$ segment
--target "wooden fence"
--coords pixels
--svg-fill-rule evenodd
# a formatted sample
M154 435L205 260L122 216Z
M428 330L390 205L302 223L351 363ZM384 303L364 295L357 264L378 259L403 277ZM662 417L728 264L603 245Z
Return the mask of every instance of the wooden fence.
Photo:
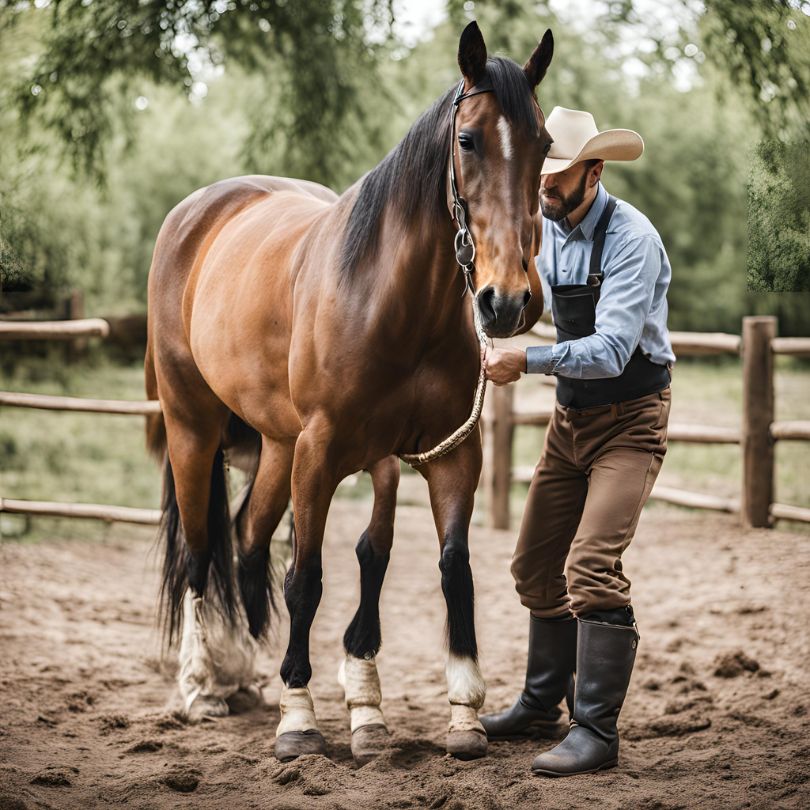
M719 333L671 333L673 346L677 355L742 354L743 392L742 428L670 424L668 434L669 441L741 445L743 456L742 499L733 499L657 486L653 489L652 497L688 507L712 509L741 514L748 526L770 527L776 519L810 522L810 509L773 502L774 444L776 440L810 440L810 421L774 421L774 354L810 356L810 338L777 338L775 317L744 317L742 337ZM529 481L532 469L513 468L513 442L515 426L522 425L545 426L552 411L524 412L513 410L513 387L491 387L485 421L487 457L484 479L491 525L500 529L509 527L509 496L512 483ZM71 504L20 500L0 497L0 512L34 515L78 517L143 524L157 524L160 518L159 510L88 504ZM144 415L161 411L159 402L88 399L0 391L0 406L129 415ZM51 322L0 321L0 340L41 339L73 341L77 338L106 337L110 328L101 318ZM540 323L533 332L540 338L554 342L553 330Z
M651 498L689 507L709 509L740 514L745 524L754 527L769 527L778 519L810 522L810 509L774 502L775 441L810 440L810 421L775 421L774 400L774 355L810 356L810 338L776 338L777 318L770 316L750 316L743 319L742 336L720 333L669 333L676 356L705 355L736 355L742 358L743 392L742 420L740 429L707 425L669 424L668 441L740 445L742 453L742 489L740 498L727 498L655 485ZM546 426L553 413L549 410L530 412L514 410L514 386L494 387L485 420L487 459L485 467L485 485L490 524L496 528L508 528L510 524L510 493L512 482L530 482L533 469L513 466L513 443L515 428L521 425ZM539 323L532 332L544 341L554 342L554 328ZM551 377L543 379L554 385Z
M4 293L0 302L0 340L53 340L54 336L51 327L58 327L58 331L66 330L58 338L63 344L65 361L69 363L76 361L86 354L89 337L104 337L106 345L114 350L117 355L128 358L135 358L142 355L146 337L146 325L147 317L145 312L91 319L84 319L85 308L83 291L79 289L74 289L53 299L38 294L18 293ZM41 329L33 326L36 321Z
M160 510L95 504L67 503L23 500L0 497L0 512L29 515L59 517L74 517L98 519L108 522L122 522L151 525L157 525L160 520ZM160 411L160 403L153 401L131 401L88 399L9 392L0 392L0 407L7 406L52 410L110 414L143 415ZM77 338L106 337L109 333L109 325L104 319L77 319L64 321L0 321L0 340L57 340L74 342Z

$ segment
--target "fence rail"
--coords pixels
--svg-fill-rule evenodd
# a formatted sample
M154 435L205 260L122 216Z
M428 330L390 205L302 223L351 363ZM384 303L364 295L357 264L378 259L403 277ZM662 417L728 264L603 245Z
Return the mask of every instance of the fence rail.
M40 516L81 518L98 519L107 522L121 522L148 525L156 525L160 523L161 511L156 509L146 509L118 506L91 504L50 502L0 498L0 512Z
M777 440L810 440L810 421L805 420L801 421L787 421L773 422L770 428L771 438Z
M680 332L673 331L668 333L675 354L696 356L705 355L728 354L734 355L739 354L741 345L741 336L725 333ZM530 330L532 334L548 342L556 343L556 331L552 325L540 321ZM790 346L796 345L795 353L799 354L810 351L810 339L802 338L783 338L782 341L791 341ZM806 345L805 351L801 351L802 345Z
M668 439L692 443L737 444L741 442L740 429L717 426L670 423L668 427ZM544 427L550 422L553 412L547 409L534 412L516 410L512 412L511 424L515 427L522 426ZM810 438L810 422L775 422L773 427L780 435L774 434L774 438ZM488 426L492 421L492 417L486 414L483 425ZM0 404L2 404L2 394L0 394ZM500 391L493 396L499 396ZM803 434L806 429L807 435Z
M82 412L109 414L142 415L158 413L162 410L160 404L157 400L134 401L93 399L9 392L0 392L0 406L20 407L37 409Z
M16 321L10 320L0 321L0 340L73 340L78 337L107 337L109 333L109 324L104 319L94 318L92 319L80 319L64 321Z

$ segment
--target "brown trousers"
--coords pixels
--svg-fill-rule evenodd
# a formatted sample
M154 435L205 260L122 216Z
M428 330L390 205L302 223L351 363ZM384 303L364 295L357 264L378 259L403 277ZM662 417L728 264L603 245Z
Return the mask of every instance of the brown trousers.
M622 607L630 603L630 581L623 571L621 557L632 538L644 503L648 498L666 452L671 393L670 389L613 405L576 410L557 404L546 434L544 449L531 483L511 569L522 604L539 618L553 618L572 612L575 616Z

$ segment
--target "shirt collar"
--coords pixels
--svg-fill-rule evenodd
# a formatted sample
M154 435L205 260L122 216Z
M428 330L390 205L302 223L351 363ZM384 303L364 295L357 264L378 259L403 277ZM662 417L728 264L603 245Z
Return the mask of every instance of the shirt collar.
M595 228L607 204L608 198L608 194L600 180L598 186L596 196L591 206L585 216L576 227L570 228L566 225L564 219L554 223L559 234L565 239L575 239L579 237L578 231L581 232L582 237L589 241L593 240Z

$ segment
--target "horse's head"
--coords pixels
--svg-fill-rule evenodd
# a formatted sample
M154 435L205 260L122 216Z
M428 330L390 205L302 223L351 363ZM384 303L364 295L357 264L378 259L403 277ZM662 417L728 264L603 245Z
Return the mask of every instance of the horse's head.
M551 32L547 31L523 68L505 58L488 59L485 43L477 24L473 22L466 27L460 38L458 61L463 75L462 98L456 105L452 160L457 191L463 201L464 217L475 248L473 279L482 326L490 337L509 337L521 327L525 308L531 296L528 276L533 230L533 218L537 211L541 167L552 140L545 128L545 120L534 94L552 58L553 42ZM449 185L449 203L453 205L452 179Z

